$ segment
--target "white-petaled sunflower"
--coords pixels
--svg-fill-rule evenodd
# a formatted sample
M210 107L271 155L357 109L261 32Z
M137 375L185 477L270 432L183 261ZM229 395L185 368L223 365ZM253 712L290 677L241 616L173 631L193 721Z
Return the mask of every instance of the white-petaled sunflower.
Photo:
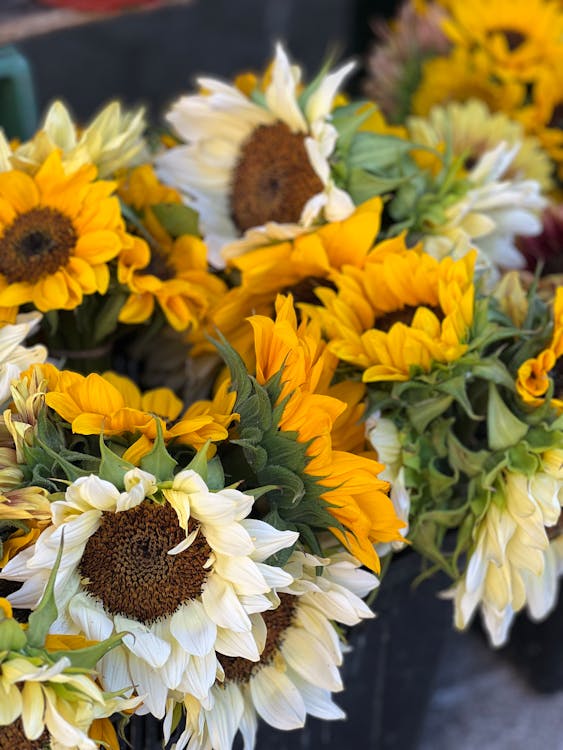
M2 577L23 582L23 587L9 597L14 605L33 609L41 598L64 532L64 548L55 586L55 601L60 614L51 632L84 634L90 640L104 640L115 632L128 632L121 644L98 663L104 686L113 692L134 684L138 695L147 696L138 712L163 717L169 689L189 692L209 706L209 690L222 670L215 650L259 660L259 651L252 629L251 615L273 607L269 594L273 586L287 585L292 576L262 561L297 540L297 533L278 531L262 521L247 519L254 499L232 488L212 493L197 472L187 468L159 488L153 475L133 469L124 476L125 492L120 492L113 484L94 475L77 479L66 491L65 499L52 504L53 524L43 532L34 545L14 557L2 571Z
M60 151L65 172L69 174L84 166L94 164L97 168L99 178L106 178L115 175L118 170L144 161L148 156L147 146L143 136L146 126L144 108L131 112L123 112L120 102L114 101L105 106L89 124L81 128L74 122L70 113L62 102L56 100L50 107L40 128L32 139L15 147L12 153L8 154L0 147L0 171L6 159L2 160L2 156L6 156L13 167L34 174L54 150Z
M509 148L505 142L501 142L497 147L484 153L467 175L469 188L465 195L444 210L446 221L432 226L428 224L422 229L423 250L439 260L450 255L455 258L465 255L470 248L478 249L477 269L490 271L493 282L498 276L498 269L522 268L525 264L524 258L515 245L515 236L532 236L540 233L542 228L540 213L548 205L537 180L503 179L518 150L518 145Z
M288 730L303 727L308 714L325 720L345 718L345 714L333 701L330 693L344 689L338 669L342 662L342 647L332 620L351 626L374 615L362 599L379 584L378 579L372 574L359 568L359 562L347 553L341 553L328 560L300 552L294 552L285 569L293 578L293 584L277 589L279 603L277 607L255 618L256 637L263 645L259 663L245 659L220 657L224 677L212 687L213 706L208 709L188 693L183 699L186 717L186 728L175 746L176 750L188 747L192 750L231 750L237 731L243 736L245 750L254 749L258 718L279 729ZM169 727L174 701L170 701L165 726L165 738Z
M491 501L486 512L475 528L474 537L475 542L463 577L449 593L455 599L455 626L463 630L469 623L478 607L480 611L492 645L499 646L506 642L514 614L527 605L536 616L545 616L556 599L555 549L551 548L548 530L559 522L563 497L562 451L552 450L543 455L541 470L529 478L523 473L506 470L496 479Z
M272 230L278 237L277 224L285 224L293 237L319 217L332 221L342 220L353 212L354 206L350 196L334 184L329 161L337 141L337 131L330 122L330 114L338 88L353 67L353 62L324 77L306 101L299 99L301 70L291 64L282 46L278 44L268 83L255 97L248 96L234 86L209 78L198 79L203 93L179 98L166 117L185 144L172 148L157 159L157 168L162 179L180 190L199 212L213 264L221 264L220 249L249 230L273 223Z
M47 356L47 351L45 347L39 344L31 347L22 346L22 342L37 326L42 317L38 312L18 314L15 324L0 325L0 404L10 397L10 387L12 379L18 377L20 373L32 364L44 362Z

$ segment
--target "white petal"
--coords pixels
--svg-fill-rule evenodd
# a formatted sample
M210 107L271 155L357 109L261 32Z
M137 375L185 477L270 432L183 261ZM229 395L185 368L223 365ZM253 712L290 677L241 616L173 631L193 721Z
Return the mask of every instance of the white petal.
M250 555L254 548L250 536L240 523L233 523L222 525L214 525L206 523L202 525L202 529L209 544L214 551L227 555L240 556Z
M345 712L333 702L330 691L321 688L304 679L292 670L290 674L291 679L299 690L302 697L308 714L326 720L343 719L347 718Z
M241 524L249 534L256 550L251 555L252 559L258 562L262 562L272 555L283 549L292 546L298 540L299 536L298 532L288 531L281 531L276 529L268 523L255 519L246 519L241 521Z
M211 573L204 584L201 597L203 605L208 616L219 626L238 632L251 630L251 624L248 617L231 586L217 575Z
M250 632L235 633L228 629L218 628L217 637L215 644L215 650L220 653L232 657L241 657L253 661L258 661L260 656L254 634Z
M329 75L325 76L318 88L311 96L308 101L306 107L306 113L307 117L310 122L328 117L332 109L334 98L344 80L355 67L355 62L351 61Z
M226 580L232 583L239 594L260 594L268 592L270 588L258 568L257 564L247 557L234 557L223 555L218 555L214 567L214 571Z
M181 606L173 615L170 622L170 632L188 653L199 656L203 656L213 649L217 633L217 626L208 616L202 603L195 600Z
M214 750L231 750L244 708L244 702L238 686L234 684L229 684L224 687L220 699L216 700L212 711L207 713L207 725L211 744Z
M217 659L214 650L204 657L192 657L188 668L179 687L183 691L189 693L202 702L206 706L210 706L210 692L211 688L215 682L217 671Z
M104 687L108 692L117 692L125 690L128 696L132 691L133 680L129 672L126 648L120 645L108 652L98 663L97 668L101 675Z
M144 704L155 717L159 719L163 718L166 710L166 701L168 693L168 689L163 680L160 671L154 669L144 660L137 657L133 654L128 655L129 668L137 693L144 696Z
M87 638L91 640L101 641L109 638L113 631L114 627L113 621L104 611L102 605L91 597L84 593L78 593L69 601L69 614L73 622L78 625Z
M291 66L281 44L277 44L274 62L271 71L272 77L270 85L266 88L265 97L268 108L283 122L287 124L293 132L307 132L308 126L303 114L298 104L296 94L296 82L295 70Z
M281 651L288 664L305 679L313 680L316 685L331 691L340 691L343 687L338 669L329 653L315 637L301 628L289 628L281 646Z
M286 730L304 727L306 716L306 711L303 699L299 691L285 674L271 666L265 666L250 681L250 689L254 705L259 715L269 724L279 729Z
M161 667L169 657L171 649L170 644L159 638L146 626L134 620L119 615L115 615L114 620L116 630L119 632L127 631L129 633L123 639L123 644L134 654L140 659L146 661L151 667L156 668Z

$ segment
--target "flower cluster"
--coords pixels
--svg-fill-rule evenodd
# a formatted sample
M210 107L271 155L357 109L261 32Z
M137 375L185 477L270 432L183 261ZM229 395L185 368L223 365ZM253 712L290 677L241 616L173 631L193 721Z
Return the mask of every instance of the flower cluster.
M343 719L333 695L344 688L341 675L350 629L373 616L371 606L396 553L419 559L421 580L439 570L450 576L455 625L462 630L479 611L494 646L505 642L516 613L525 608L538 620L554 607L563 563L563 390L563 292L560 285L561 213L556 190L561 171L557 101L562 12L555 0L515 3L407 2L392 27L381 27L367 91L374 101L352 101L341 90L354 66L326 67L308 84L281 44L264 74L243 73L230 83L204 77L166 113L167 131L148 131L142 111L127 113L115 101L84 126L76 124L63 104L53 103L36 135L26 142L0 143L0 595L0 747L115 748L137 714L161 720L163 740L179 750L231 750L240 734L246 749L254 748L259 720L283 731L302 727L308 717Z

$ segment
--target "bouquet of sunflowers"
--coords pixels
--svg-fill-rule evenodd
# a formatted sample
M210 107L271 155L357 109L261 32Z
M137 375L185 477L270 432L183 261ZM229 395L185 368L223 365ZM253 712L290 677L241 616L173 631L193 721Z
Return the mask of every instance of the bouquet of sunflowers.
M243 73L231 83L205 78L171 106L164 129L148 128L142 111L125 112L117 101L80 127L60 101L52 105L32 140L0 146L0 748L117 749L128 723L147 713L162 721L163 742L178 750L231 750L239 732L247 749L255 746L258 719L284 731L304 726L308 714L325 720L344 718L332 695L343 689L340 672L352 627L377 614L377 593L396 554L418 555L421 581L439 571L449 576L455 626L464 629L479 610L493 646L505 643L515 614L526 607L534 619L545 617L555 605L563 557L563 404L558 367L563 356L563 293L557 277L563 220L556 187L563 173L556 81L563 52L563 9L553 0L534 1L534 24L504 1L406 3L392 27L380 27L362 101L341 92L354 64L326 65L308 84L281 44L264 74Z

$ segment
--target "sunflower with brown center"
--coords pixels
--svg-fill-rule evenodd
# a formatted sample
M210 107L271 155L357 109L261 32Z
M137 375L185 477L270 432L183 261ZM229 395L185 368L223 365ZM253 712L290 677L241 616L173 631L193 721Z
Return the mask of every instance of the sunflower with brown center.
M345 218L354 210L353 202L348 194L336 186L331 172L330 159L335 149L338 133L330 121L331 110L339 87L354 65L349 64L315 82L308 91L300 85L301 70L290 63L285 51L278 44L266 85L255 89L256 96L220 81L204 78L198 80L203 93L179 98L167 118L184 144L174 147L157 159L157 168L162 179L182 192L187 202L192 202L200 215L213 265L224 265L220 252L223 247L253 228L262 227L266 236L279 234L279 225L287 236L295 236L318 219L331 221Z
M455 262L450 256L439 262L426 253L406 249L402 236L378 245L370 255L369 261L361 272L351 266L333 277L337 291L319 287L317 294L323 306L303 305L308 314L322 326L329 340L329 349L341 360L361 369L364 382L408 380L413 368L429 373L434 362L447 363L455 361L467 351L469 333L473 321L474 303L473 273L475 258L473 251Z
M94 475L80 478L68 487L64 500L52 502L52 525L43 531L34 546L13 557L0 574L2 578L27 582L9 598L16 607L35 608L64 536L64 547L55 586L55 603L60 614L51 631L81 634L91 640L102 640L118 632L127 632L122 644L102 658L98 666L106 689L118 692L133 684L144 699L144 710L162 719L169 690L190 693L209 706L209 691L221 669L217 653L258 661L259 651L250 616L271 608L269 593L273 585L288 585L292 576L264 563L267 558L296 541L298 533L277 531L266 523L248 518L254 498L228 488L212 493L197 472L187 468L166 482L158 483L154 476L135 468L123 476L124 491Z
M80 305L84 296L96 293L105 294L109 283L108 262L117 257L123 246L124 227L117 198L113 197L115 183L96 179L96 168L90 164L66 175L59 152L53 152L33 177L17 169L0 174L0 307L8 307L31 303L42 312L59 309L71 310Z
M211 747L224 750L233 746L235 736L240 730L246 750L254 749L258 715L271 726L284 730L302 728L308 714L325 720L343 719L345 714L332 700L331 692L343 690L339 669L343 658L342 647L332 620L351 626L374 615L361 599L379 584L376 577L360 569L358 561L346 553L325 559L295 551L284 569L294 578L292 584L278 589L277 607L254 618L254 632L262 647L259 661L253 662L242 658L220 657L221 673L211 692L213 700L211 707L203 707L193 695L176 696L169 702L168 711L172 712L176 699L183 704L186 711L186 728L177 742L176 749L205 750Z

